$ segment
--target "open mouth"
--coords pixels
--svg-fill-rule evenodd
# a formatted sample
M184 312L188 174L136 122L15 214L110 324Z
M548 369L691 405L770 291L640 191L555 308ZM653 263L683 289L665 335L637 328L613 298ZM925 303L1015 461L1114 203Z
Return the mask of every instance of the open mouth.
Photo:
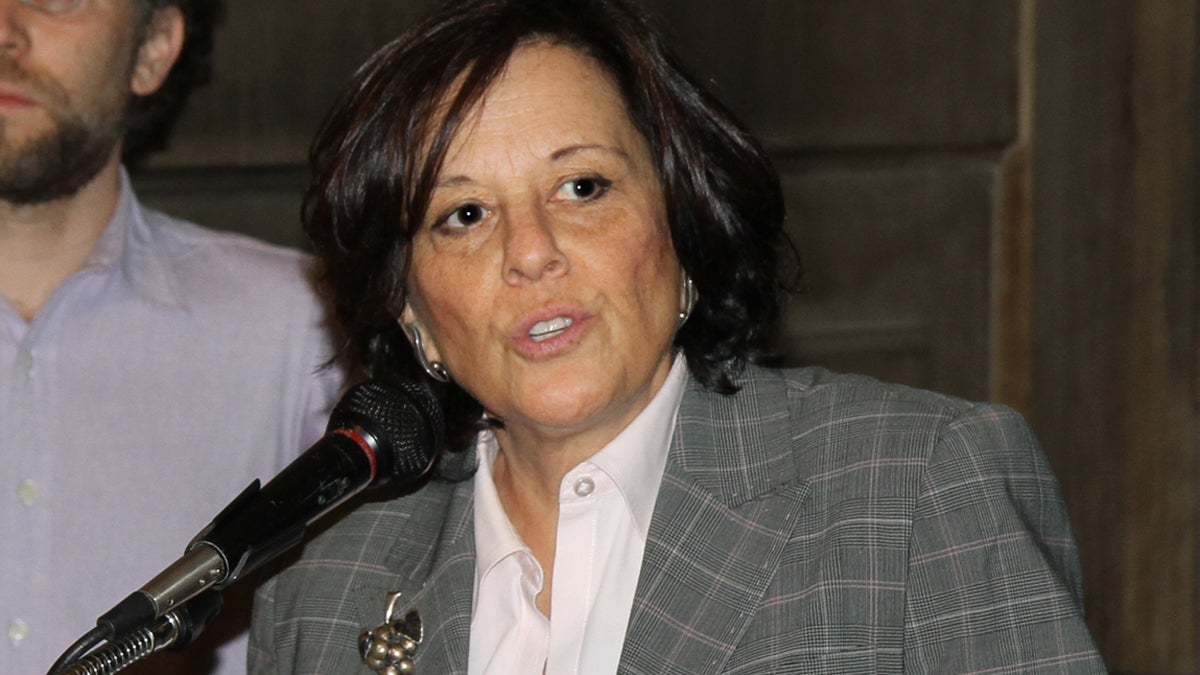
M536 342L544 341L561 333L573 324L573 319L566 317L555 317L553 319L536 323L529 331L529 337Z

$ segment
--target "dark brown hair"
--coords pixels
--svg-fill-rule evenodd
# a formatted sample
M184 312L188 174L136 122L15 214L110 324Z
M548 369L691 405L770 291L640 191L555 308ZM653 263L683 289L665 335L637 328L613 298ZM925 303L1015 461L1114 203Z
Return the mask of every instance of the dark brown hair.
M361 68L325 120L311 149L312 178L303 203L302 220L316 252L322 259L335 310L346 331L346 352L375 376L424 377L395 321L405 301L410 242L426 211L444 153L458 126L484 95L518 45L540 40L568 46L594 58L616 81L632 121L649 144L661 178L674 248L683 268L693 279L700 296L691 316L675 337L693 375L708 388L728 393L734 390L733 380L748 361L757 357L778 316L784 286L777 271L781 252L792 251L783 230L784 205L777 174L759 143L724 107L681 69L647 15L629 0L462 0L453 2L377 52ZM481 413L480 406L455 384L444 391L450 445L468 443Z

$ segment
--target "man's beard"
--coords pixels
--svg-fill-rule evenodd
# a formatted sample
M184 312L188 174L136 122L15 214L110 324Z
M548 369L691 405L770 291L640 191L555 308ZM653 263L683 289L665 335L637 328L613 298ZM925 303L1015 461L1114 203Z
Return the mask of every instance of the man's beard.
M125 111L122 106L93 104L92 109L82 112L69 109L66 94L55 84L21 72L0 61L0 75L50 94L55 105L47 106L53 127L39 136L19 144L3 140L8 121L0 117L0 199L14 205L30 205L48 202L73 195L96 176L105 165L122 137L125 125Z

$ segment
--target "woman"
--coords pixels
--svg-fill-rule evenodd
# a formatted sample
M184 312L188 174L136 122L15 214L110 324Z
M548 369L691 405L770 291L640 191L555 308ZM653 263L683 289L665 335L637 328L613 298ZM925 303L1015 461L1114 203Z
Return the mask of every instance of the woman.
M266 584L258 597L251 655L252 672L365 672L359 631L383 623L386 600L399 591L392 618L414 611L407 633L417 672L521 673L1098 671L1102 666L1083 623L1076 553L1056 484L1027 427L1010 411L814 369L779 371L752 365L778 313L782 284L774 271L786 247L779 180L759 146L728 113L680 72L641 13L625 0L478 0L454 3L372 57L328 118L313 148L313 182L305 203L305 225L323 259L351 352L376 376L430 379L438 384L449 424L442 476L385 501L363 504L308 544L301 560ZM370 666L385 672L382 652Z

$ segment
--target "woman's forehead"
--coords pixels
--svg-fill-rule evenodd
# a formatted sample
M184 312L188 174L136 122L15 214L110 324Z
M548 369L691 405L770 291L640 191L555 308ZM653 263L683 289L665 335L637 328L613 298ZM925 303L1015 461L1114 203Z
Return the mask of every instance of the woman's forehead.
M519 46L511 55L490 85L465 113L450 140L446 161L452 162L464 152L494 150L502 142L545 156L560 152L563 148L591 144L615 146L633 154L644 143L629 114L624 100L614 80L598 61L578 49L540 41Z

